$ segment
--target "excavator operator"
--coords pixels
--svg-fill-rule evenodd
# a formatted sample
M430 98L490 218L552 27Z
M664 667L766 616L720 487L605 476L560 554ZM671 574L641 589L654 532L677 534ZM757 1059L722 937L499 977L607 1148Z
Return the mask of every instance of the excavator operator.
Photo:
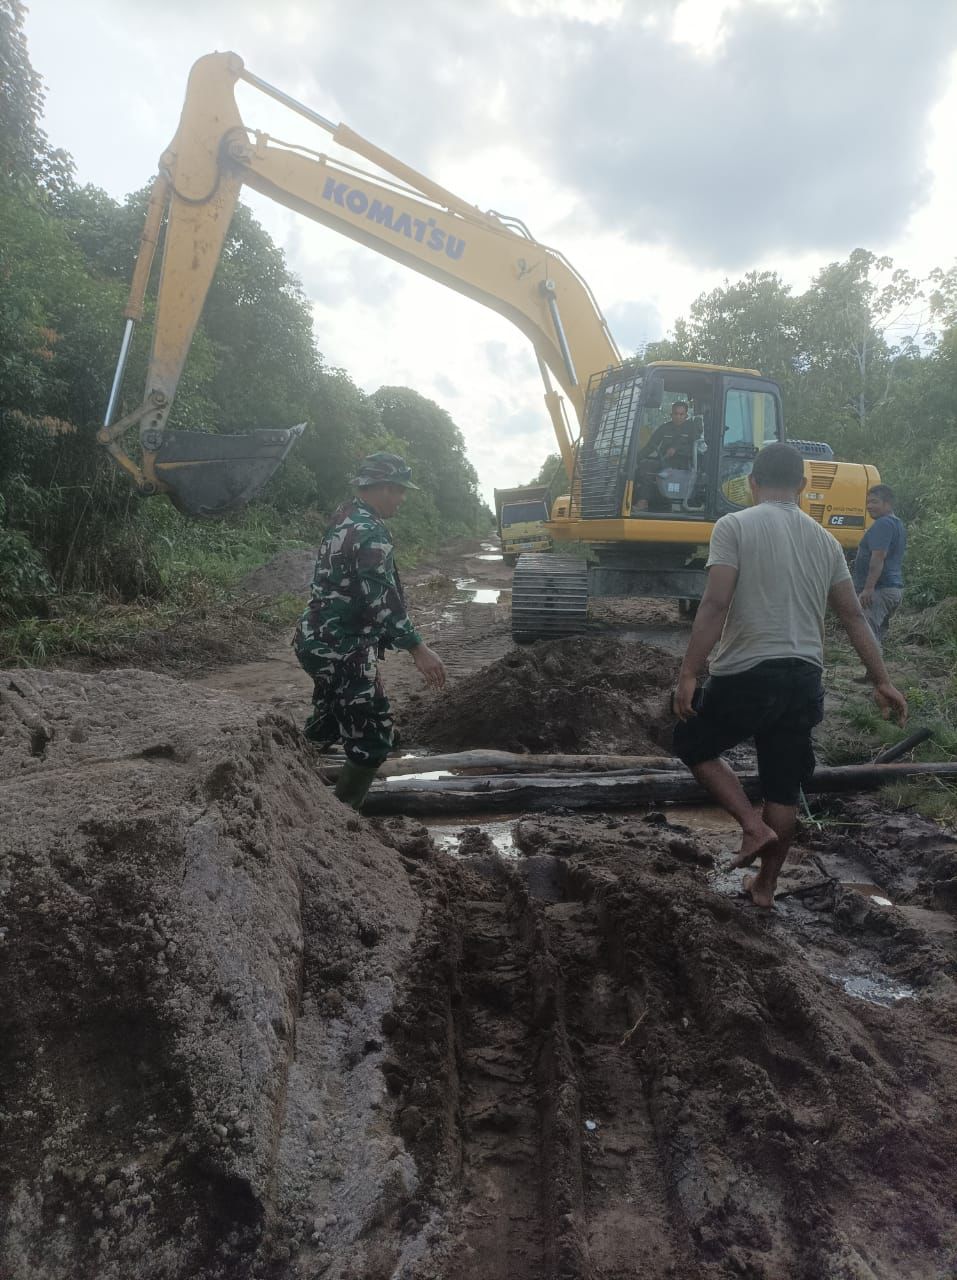
M337 798L359 811L378 770L393 745L393 719L377 667L387 648L407 650L428 686L441 689L446 681L443 660L426 645L410 620L394 558L393 540L383 520L395 515L413 485L411 469L399 455L382 452L366 457L355 480L356 495L337 509L318 549L310 602L301 618L293 642L299 663L314 681L313 712L304 725L304 735L322 749L343 741L346 759L335 788Z
M666 466L688 471L691 467L697 428L693 422L689 422L689 404L685 401L677 400L671 405L671 417L659 426L638 453L639 497L634 506L638 510L645 511L658 505L658 492L655 473ZM649 469L648 462L652 459L657 459L657 465Z

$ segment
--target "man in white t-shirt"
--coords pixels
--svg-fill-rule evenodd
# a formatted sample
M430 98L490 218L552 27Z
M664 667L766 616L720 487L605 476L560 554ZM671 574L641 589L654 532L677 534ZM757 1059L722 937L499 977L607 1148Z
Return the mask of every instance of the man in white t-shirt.
M824 715L822 686L824 618L828 603L834 609L875 687L874 697L886 717L892 714L903 724L907 714L907 701L892 683L860 605L840 546L832 535L800 510L797 499L805 484L803 458L792 446L776 442L759 451L749 480L754 506L721 517L713 527L708 564L708 578L679 675L674 704L679 721L674 734L675 752L742 828L742 846L731 866L744 867L761 858L760 872L744 882L754 904L771 909L777 880L793 838L801 787L815 768L811 731ZM721 753L753 736L764 806L755 810ZM699 692L696 680L716 644L706 685Z

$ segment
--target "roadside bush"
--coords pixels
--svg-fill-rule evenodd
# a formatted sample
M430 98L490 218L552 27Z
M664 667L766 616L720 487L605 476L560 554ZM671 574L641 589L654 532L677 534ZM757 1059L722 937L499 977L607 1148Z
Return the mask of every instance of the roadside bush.
M41 558L24 535L2 526L6 515L6 506L0 494L0 620L9 620L26 613L32 613L42 609L46 599L55 589Z
M905 566L908 603L918 607L936 604L948 597L957 596L957 512L929 514L910 529L907 558Z

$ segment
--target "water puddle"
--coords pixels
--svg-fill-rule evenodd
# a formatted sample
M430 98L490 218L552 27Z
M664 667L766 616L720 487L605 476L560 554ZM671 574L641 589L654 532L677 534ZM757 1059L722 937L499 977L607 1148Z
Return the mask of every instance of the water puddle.
M848 996L873 1004L890 1007L902 1000L916 998L917 992L912 988L884 974L874 973L867 975L830 972L827 977L839 983Z
M677 806L667 810L669 825L686 827L692 831L724 833L730 831L739 832L738 823L722 809L709 806Z
M894 905L891 899L886 897L882 888L874 883L868 882L842 881L842 886L868 898L874 905L882 907L890 907Z
M474 556L473 558L481 561L490 562L501 562L503 559L503 553L482 553Z
M497 604L503 594L510 594L510 588L492 588L479 586L475 578L460 578L455 580L456 591L461 599L468 602L478 604Z
M384 781L388 784L416 783L425 780L437 780L450 778L454 776L451 771L434 771L418 772L414 774L395 775L385 777Z
M461 837L466 828L473 829L477 828L484 834L488 835L499 854L504 858L514 860L518 858L519 852L514 836L514 830L517 819L513 818L490 822L484 821L472 823L460 821L450 824L426 820L424 824L436 845L454 856L459 854Z

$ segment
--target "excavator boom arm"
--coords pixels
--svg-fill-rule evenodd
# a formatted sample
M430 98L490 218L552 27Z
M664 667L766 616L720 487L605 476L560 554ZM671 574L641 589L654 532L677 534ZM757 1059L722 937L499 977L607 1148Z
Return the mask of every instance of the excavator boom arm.
M553 376L582 420L588 376L621 360L591 290L561 254L520 233L506 220L473 207L340 124L334 125L246 71L236 54L211 54L199 60L192 69L179 130L161 160L161 175L154 189L127 310L127 349L131 323L139 318L164 202L167 210L166 240L157 300L146 392L140 408L114 425L110 421L121 375L119 367L100 440L145 492L167 489L191 513L209 514L196 494L197 473L188 476L193 489L187 495L183 487L190 468L201 466L211 480L215 475L215 453L194 433L169 433L165 423L243 184L491 308L517 325L533 344L546 386L546 402L569 477L573 466L573 450L561 399L550 383ZM241 77L333 134L333 139L400 179L402 185L337 163L322 154L278 143L245 128L233 92ZM288 449L288 433L274 432L219 440L250 441L271 457ZM121 450L120 436L139 422L143 449L142 470ZM184 457L170 456L172 436Z

